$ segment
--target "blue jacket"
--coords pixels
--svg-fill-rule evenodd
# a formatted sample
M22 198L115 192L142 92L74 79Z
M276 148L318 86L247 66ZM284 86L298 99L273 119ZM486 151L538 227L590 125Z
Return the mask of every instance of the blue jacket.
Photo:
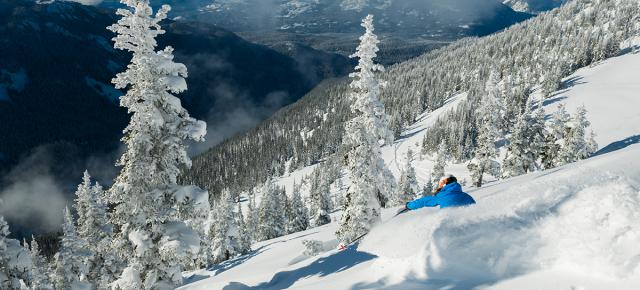
M418 209L424 207L434 207L439 205L440 208L464 206L472 204L476 204L474 200L469 194L463 192L460 184L456 182L445 185L442 189L437 195L433 196L426 196L408 203L406 205L408 209L413 210Z

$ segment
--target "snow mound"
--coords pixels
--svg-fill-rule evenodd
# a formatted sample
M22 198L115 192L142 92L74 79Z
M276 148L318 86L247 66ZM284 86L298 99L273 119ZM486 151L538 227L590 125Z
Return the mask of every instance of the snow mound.
M253 245L253 253L209 269L186 274L188 284L180 289L453 289L636 289L640 279L640 222L640 143L620 150L555 169L492 183L482 188L468 191L479 202L471 207L445 209L425 208L394 217L396 208L383 211L383 222L377 226L359 243L342 252L324 247L318 256L304 255L304 241L314 239L328 246L334 239L336 223Z
M388 282L399 283L410 278L425 281L445 281L464 288L484 285L529 273L550 269L609 280L617 280L640 276L640 247L636 246L640 238L639 210L640 206L640 147L636 145L606 158L596 158L570 166L518 178L472 192L479 204L470 207L440 210L428 209L416 211L393 219L373 230L357 249L378 256L371 268L381 277L387 277Z

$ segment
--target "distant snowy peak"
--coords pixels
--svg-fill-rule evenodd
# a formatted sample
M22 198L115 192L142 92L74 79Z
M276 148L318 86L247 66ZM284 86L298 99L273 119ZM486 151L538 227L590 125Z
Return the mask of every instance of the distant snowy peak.
M353 10L360 11L368 7L373 7L379 9L385 9L391 6L393 0L343 0L340 5L344 10Z
M277 0L275 1L265 1L265 3L270 2L272 3L271 7L280 11L274 11L285 17L290 16L295 16L307 12L311 10L320 4L320 0ZM360 11L366 8L371 8L384 9L390 7L394 0L340 0L339 6L345 11L351 10ZM204 10L215 11L223 11L228 9L232 9L238 6L248 5L252 1L244 0L216 0L204 7Z
M566 0L503 0L503 4L510 6L513 10L522 12L533 13L538 13L550 10L556 8L560 6L566 2Z

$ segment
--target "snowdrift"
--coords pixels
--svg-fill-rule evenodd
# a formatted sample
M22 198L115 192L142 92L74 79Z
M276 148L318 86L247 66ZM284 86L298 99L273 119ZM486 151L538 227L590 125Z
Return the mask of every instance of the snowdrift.
M640 145L632 145L627 148L563 167L492 184L469 193L479 202L475 206L440 210L429 208L412 212L393 218L394 209L386 210L382 223L359 243L344 251L333 250L335 223L303 232L256 244L253 253L205 270L186 274L187 281L192 282L181 289L468 289L474 288L503 289L572 289L636 289L640 282L640 210ZM315 257L304 257L302 240L319 240L325 243L326 252Z
M377 272L374 276L387 278L385 283L379 282L378 287L390 283L403 283L407 280L426 281L422 286L453 286L464 289L484 285L543 270L570 273L578 277L595 279L604 283L640 281L640 223L640 151L640 145L634 145L621 151L550 171L533 174L470 192L478 202L476 206L454 209L424 209L400 216L376 228L361 244L358 250L378 256L370 267ZM579 278L571 282L581 282Z

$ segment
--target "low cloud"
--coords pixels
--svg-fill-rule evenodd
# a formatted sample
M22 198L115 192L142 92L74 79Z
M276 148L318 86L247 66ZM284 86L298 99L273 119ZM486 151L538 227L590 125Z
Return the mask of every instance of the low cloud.
M205 142L190 144L190 155L195 156L221 143L229 138L253 128L272 115L284 105L285 105L289 97L288 93L279 91L267 94L260 104L255 104L247 98L245 94L236 94L236 90L222 84L215 89L219 91L217 95L222 97L217 103L225 102L224 106L221 104L214 107L209 113L205 120L208 124Z
M55 182L50 176L32 176L29 178L12 184L3 190L0 194L0 196L3 201L0 205L0 215L4 216L9 221L20 230L26 230L40 232L53 232L58 230L61 226L63 219L62 209L67 205L67 200L60 185Z
M117 157L123 149L120 149L113 152L85 157L79 152L77 146L67 143L57 143L41 146L33 150L30 155L24 158L7 174L2 179L0 183L0 199L4 201L0 205L0 215L5 217L10 224L10 229L14 236L19 238L32 233L38 234L55 232L60 230L63 222L63 210L65 206L72 207L75 189L81 180L84 170L88 169L93 178L104 185L110 185L118 170L114 165Z

